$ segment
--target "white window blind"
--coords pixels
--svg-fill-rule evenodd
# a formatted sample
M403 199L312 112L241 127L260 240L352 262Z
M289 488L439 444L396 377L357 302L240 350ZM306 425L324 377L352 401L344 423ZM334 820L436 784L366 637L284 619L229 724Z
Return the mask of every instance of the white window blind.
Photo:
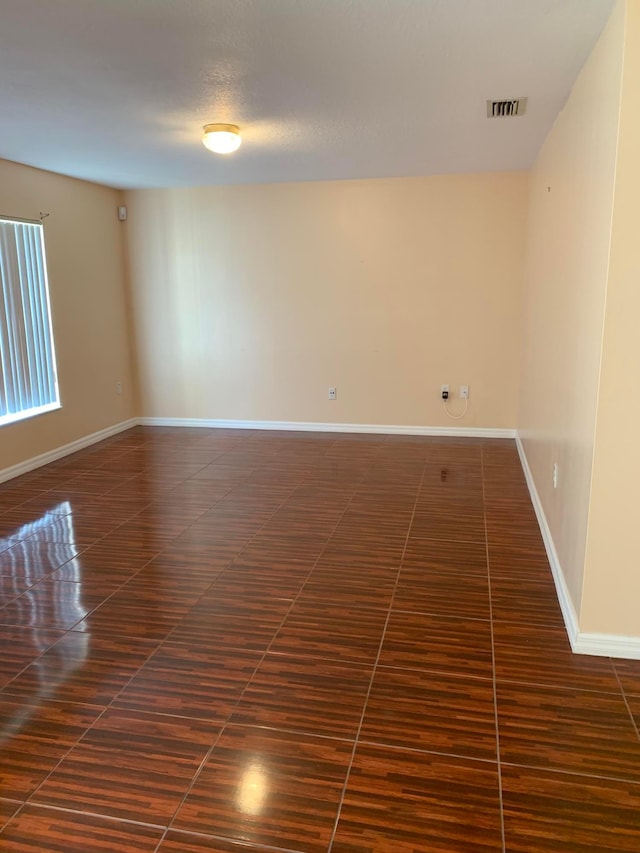
M59 399L46 272L43 229L42 224L0 219L0 282L2 289L0 300L0 425L59 407Z

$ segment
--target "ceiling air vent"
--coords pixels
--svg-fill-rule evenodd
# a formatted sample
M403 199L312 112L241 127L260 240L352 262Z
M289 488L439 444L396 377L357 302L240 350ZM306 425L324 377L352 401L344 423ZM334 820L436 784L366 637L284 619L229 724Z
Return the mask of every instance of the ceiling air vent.
M512 117L524 115L526 111L527 102L527 98L497 100L487 100L487 118Z

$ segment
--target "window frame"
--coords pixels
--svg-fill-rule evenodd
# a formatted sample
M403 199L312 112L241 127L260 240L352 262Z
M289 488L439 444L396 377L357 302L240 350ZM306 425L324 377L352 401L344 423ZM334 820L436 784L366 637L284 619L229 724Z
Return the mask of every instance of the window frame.
M17 412L8 413L4 415L0 414L0 429L5 426L45 414L62 408L57 366L57 361L50 294L45 235L43 218L35 220L14 216L0 215L0 225L5 223L34 226L38 228L42 265L40 286L44 294L44 302L46 309L46 330L49 336L50 356L49 363L50 381L54 389L55 399L48 403L23 409ZM33 329L24 330L33 333ZM2 298L2 291L0 291L0 298Z

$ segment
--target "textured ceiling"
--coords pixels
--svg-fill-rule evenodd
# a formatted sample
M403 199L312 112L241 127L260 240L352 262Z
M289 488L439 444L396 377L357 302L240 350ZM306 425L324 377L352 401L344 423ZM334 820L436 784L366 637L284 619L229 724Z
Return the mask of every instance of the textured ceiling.
M123 188L414 175L528 168L614 5L611 0L0 0L0 157ZM200 141L202 124L218 121L240 124L244 142L237 154L224 158L208 153ZM485 99L529 96L527 116L509 120L487 120Z

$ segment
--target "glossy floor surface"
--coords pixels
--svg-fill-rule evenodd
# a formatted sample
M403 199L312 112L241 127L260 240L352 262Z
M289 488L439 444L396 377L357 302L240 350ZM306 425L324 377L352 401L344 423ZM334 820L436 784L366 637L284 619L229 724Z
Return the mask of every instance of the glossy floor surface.
M4 851L240 853L259 851L434 853L496 851L585 853L640 850L640 663L571 655L548 566L513 442L429 438L136 428L0 486L0 849Z

